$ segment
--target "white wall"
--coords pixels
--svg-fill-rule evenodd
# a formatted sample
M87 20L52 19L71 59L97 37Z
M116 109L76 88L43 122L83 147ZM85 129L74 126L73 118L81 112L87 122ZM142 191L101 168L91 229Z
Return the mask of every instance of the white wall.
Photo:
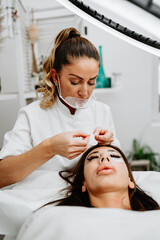
M114 91L98 94L100 100L108 104L111 108L116 128L117 134L121 144L122 148L126 151L130 149L134 138L138 139L145 143L149 144L154 150L160 153L160 123L155 124L152 122L153 86L153 81L158 81L154 79L153 66L158 60L157 57L143 51L126 43L121 40L114 37L85 21L85 25L89 27L87 38L93 42L97 46L102 45L104 70L106 75L113 78L112 72L121 72L122 74L120 78L122 84L120 88Z
M3 143L4 134L12 129L17 118L19 107L19 103L18 94L17 97L12 98L14 99L2 100L0 102L0 148L2 147Z
M18 71L15 71L19 69L18 68L16 58L16 44L17 38L13 39L6 39L3 44L3 48L1 49L0 56L0 68L1 86L1 92L4 93L17 93L18 91ZM8 79L11 79L9 83L8 85Z

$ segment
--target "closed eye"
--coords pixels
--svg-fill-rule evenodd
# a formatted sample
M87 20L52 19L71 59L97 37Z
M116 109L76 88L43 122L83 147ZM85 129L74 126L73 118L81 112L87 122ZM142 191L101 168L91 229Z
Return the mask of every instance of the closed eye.
M80 83L80 81L75 81L77 82L71 81L70 81L72 85L76 85Z
M112 154L109 156L116 158L121 158L121 156Z
M94 155L86 159L89 161L93 160L94 159L98 159L99 157L99 155Z
M72 85L77 85L82 83L79 81L70 81ZM95 85L96 83L95 79L94 81L92 81L88 82L88 85Z
M88 82L89 85L95 85L96 83L96 81L91 81L93 82Z

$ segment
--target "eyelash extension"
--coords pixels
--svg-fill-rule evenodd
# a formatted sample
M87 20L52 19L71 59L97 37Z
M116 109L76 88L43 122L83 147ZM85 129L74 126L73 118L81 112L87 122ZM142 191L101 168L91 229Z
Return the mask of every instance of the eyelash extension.
M96 155L94 156L89 157L91 158L87 158L87 160L91 161L92 159L96 159L100 157ZM118 158L122 158L118 155L111 154L110 157Z
M93 156L89 157L91 158L87 158L87 160L91 161L92 159L99 158L99 156L95 156L97 155Z
M120 156L111 154L110 156L113 157L118 158L122 158Z

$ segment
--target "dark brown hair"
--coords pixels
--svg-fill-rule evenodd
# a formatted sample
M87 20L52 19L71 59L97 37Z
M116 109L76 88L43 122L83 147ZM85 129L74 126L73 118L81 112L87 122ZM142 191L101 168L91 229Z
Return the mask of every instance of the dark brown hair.
M79 31L78 31L74 28L68 28L63 30L59 33L55 39L54 46L49 57L45 60L43 67L44 73L45 74L44 79L37 84L37 96L39 92L43 95L40 105L42 108L46 108L51 107L54 103L57 97L57 92L53 83L51 75L51 72L53 68L58 72L56 73L60 73L62 66L71 64L74 60L84 57L91 58L95 59L97 62L99 66L100 64L100 59L99 54L95 46L88 40L80 35Z
M128 170L129 176L131 180L135 185L135 189L128 189L129 193L129 197L132 211L133 210L142 211L159 209L159 205L158 204L152 197L147 194L136 184L131 170L128 162L124 154L118 147L110 145L97 145L90 147L82 156L77 164L72 170L64 171L59 172L60 175L69 185L67 193L66 198L59 200L58 206L62 205L75 206L79 206L92 207L90 203L89 197L87 192L83 193L82 191L82 187L84 179L84 163L87 156L93 149L98 148L102 146L111 147L119 152L122 157L123 158Z

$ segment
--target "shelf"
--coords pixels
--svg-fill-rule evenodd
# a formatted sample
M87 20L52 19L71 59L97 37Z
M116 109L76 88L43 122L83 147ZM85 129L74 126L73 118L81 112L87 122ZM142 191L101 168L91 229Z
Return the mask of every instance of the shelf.
M150 169L150 161L148 160L132 160L130 163L130 164L132 171L139 171L137 170L141 171L145 171L143 170L149 171Z
M97 88L94 90L96 94L99 93L111 92L111 93L116 91L120 88L116 87L114 88ZM28 93L24 93L24 98L27 99L32 98L36 98L36 93L34 92L26 92Z
M112 93L117 91L121 89L121 87L114 87L110 88L95 88L94 92L95 90L95 94L104 93L108 92L106 93Z
M18 98L18 93L14 93L16 94L0 94L0 101L11 100Z
M117 91L117 90L121 88L119 87L115 87L113 88L97 88L94 90L96 95L98 94L109 93L113 93ZM0 94L0 101L10 100L18 98L18 93L14 93L16 94ZM36 93L35 91L33 92L28 92L24 93L24 99L27 99L36 98Z

